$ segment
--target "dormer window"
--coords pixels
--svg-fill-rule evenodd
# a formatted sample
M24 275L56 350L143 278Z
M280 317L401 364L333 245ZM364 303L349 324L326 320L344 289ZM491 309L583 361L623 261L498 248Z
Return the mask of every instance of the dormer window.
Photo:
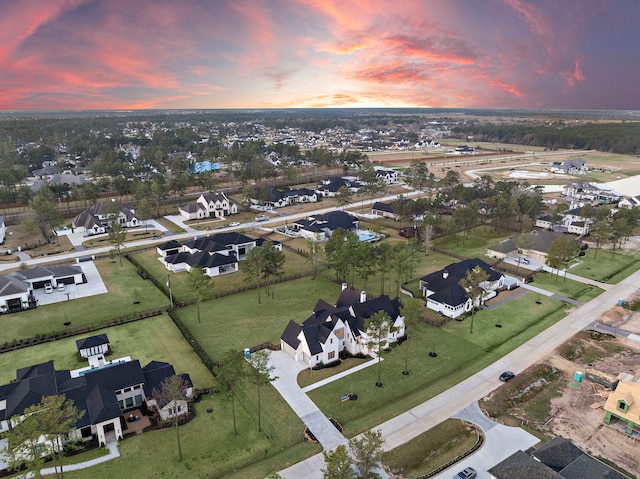
M618 400L617 409L620 411L627 414L629 406L625 401L621 399L622 400Z

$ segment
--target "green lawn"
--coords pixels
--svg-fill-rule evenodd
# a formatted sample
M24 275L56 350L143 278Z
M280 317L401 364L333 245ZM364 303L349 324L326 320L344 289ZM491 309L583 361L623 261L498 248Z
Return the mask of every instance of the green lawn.
M186 277L186 273L173 273L168 271L158 259L158 256L155 248L142 251L136 252L133 256L140 264L144 266L148 273L162 283L165 283L169 277L171 284L172 292L177 301L184 302L195 298L187 284ZM218 293L244 287L250 285L245 280L245 275L241 271L209 279L210 289L212 294ZM285 267L286 275L290 275L308 271L310 268L305 259L300 255L284 250L285 258Z
M589 249L584 257L579 258L580 263L569 269L570 273L587 278L611 284L615 284L622 280L640 268L640 253L635 253L627 252L623 253L616 251L612 254L612 250L601 250L596 253L596 249Z
M197 415L195 419L179 428L184 461L178 461L176 435L173 427L126 438L120 444L121 457L93 467L87 470L64 474L70 479L76 478L109 479L133 476L140 479L173 478L198 478L205 479L227 477L233 478L260 479L289 463L297 462L320 451L317 445L301 442L303 430L302 423L298 426L297 444L291 445L283 437L271 437L267 434L258 432L254 418L236 402L236 412L239 435L234 437L230 397L225 393L204 396L202 401L195 405ZM250 469L242 469L247 464L254 464ZM283 435L291 431L283 430ZM214 410L210 415L207 409Z
M5 384L15 379L15 369L53 360L57 369L77 369L87 365L86 361L81 362L77 360L77 349L75 340L97 334L107 334L114 353L107 359L114 359L126 356L139 360L142 366L153 360L170 362L178 373L188 372L196 388L206 388L214 386L215 381L211 374L202 363L171 320L166 314L156 317L112 327L88 334L41 344L18 350L0 354L0 384Z
M561 272L557 277L555 273L544 272L535 272L534 280L532 284L536 287L564 296L580 301L587 302L593 299L604 291L600 288L569 279L564 277Z
M468 239L464 240L464 233L460 233L458 240L455 235L441 238L432 243L435 248L441 249L469 258L478 258L490 262L488 257L485 256L487 248L497 245L503 239L513 236L514 233L500 230L494 231L490 226L480 226L471 231L471 235Z
M536 295L526 294L490 311L483 311L476 316L473 336L469 331L469 319L462 322L452 321L442 328L435 328L422 323L409 332L410 339L383 356L382 371L383 388L376 387L378 368L373 366L310 392L310 396L327 416L335 418L345 427L345 434L350 437L376 425L414 407L456 384L495 361L564 317L566 313L562 302L545 298L542 305L535 304ZM337 399L344 393L356 393L359 397L358 401L341 403ZM409 376L402 375L407 347L409 347ZM497 317L510 319L502 319L503 328L496 328ZM439 354L436 358L429 357L430 350ZM534 314L521 314L522 311L529 311Z
M454 419L448 419L404 444L383 454L382 463L393 471L401 474L405 477L419 477L432 471L458 456L470 450L477 443L478 435L476 431L466 426L462 421Z
M76 327L138 312L168 306L168 300L152 283L139 277L134 266L123 258L122 268L117 261L113 262L108 259L96 260L96 264L109 293L41 306L34 309L11 314L0 315L0 327L2 331L2 342L32 337L38 334L46 334L67 329L63 322L71 322L71 327Z
M230 296L201 303L201 323L197 322L197 310L195 305L176 310L177 314L211 356L215 358L229 349L240 350L266 342L279 344L281 335L290 320L301 322L311 315L313 307L320 297L331 303L335 302L340 293L340 286L322 279L317 280L317 291L314 291L314 282L308 277L275 285L275 299L267 298L264 289L261 294L263 303L258 303L256 290L249 291Z

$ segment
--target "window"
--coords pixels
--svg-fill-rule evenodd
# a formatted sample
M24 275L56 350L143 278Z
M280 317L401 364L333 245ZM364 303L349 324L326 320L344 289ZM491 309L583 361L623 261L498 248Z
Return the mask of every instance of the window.
M126 388L124 388L123 392L129 392L133 389L130 387Z
M141 387L141 385L137 385L132 388L135 390L142 388Z
M328 359L331 360L335 358L335 351L332 351L328 353Z
M126 398L125 401L126 408L129 408L133 407L133 398L129 397L130 398Z
M626 413L628 409L628 404L623 400L618 400L618 402L617 409L624 413Z

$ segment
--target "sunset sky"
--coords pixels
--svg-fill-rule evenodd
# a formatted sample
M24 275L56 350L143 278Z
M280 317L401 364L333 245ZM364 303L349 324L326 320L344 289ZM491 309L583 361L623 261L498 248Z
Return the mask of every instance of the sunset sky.
M640 0L157 0L0 0L0 110L223 108L392 107L440 107L640 110Z

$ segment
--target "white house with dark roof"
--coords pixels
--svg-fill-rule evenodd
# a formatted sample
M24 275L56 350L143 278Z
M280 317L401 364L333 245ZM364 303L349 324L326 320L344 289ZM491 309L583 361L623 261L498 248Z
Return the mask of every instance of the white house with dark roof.
M551 162L549 169L552 172L562 174L582 174L587 173L589 169L587 163L581 158L575 158L573 159L565 160L561 162Z
M90 364L95 363L96 367L100 365L100 361L104 362L104 356L109 352L109 343L108 336L105 334L98 335L76 340L76 345L81 357L89 360Z
M632 209L632 208L636 207L640 207L640 196L630 196L624 198L618 202L618 208Z
M359 222L358 218L344 211L334 211L324 214L311 216L306 219L297 220L290 228L302 237L316 239L320 241L324 241L330 237L333 231L340 229L356 232L358 228Z
M362 186L356 179L341 177L330 177L319 184L315 190L315 191L319 197L335 197L341 187L345 187L352 193L356 194Z
M200 238L180 243L174 240L159 245L156 249L160 260L168 270L175 272L188 271L194 266L199 266L203 268L206 275L212 277L239 271L239 261L244 260L251 249L262 244L263 240L257 240L238 232L228 232ZM282 243L272 242L276 248L282 250Z
M142 224L133 210L114 200L101 202L83 211L72 220L72 228L74 232L81 233L86 233L90 235L106 233L112 224L118 224L125 228L131 228L139 226Z
M496 296L498 290L503 288L505 279L501 273L495 271L486 263L479 258L463 260L458 263L453 263L441 270L420 278L420 285L427 307L447 317L454 318L471 311L474 306L478 306L486 300ZM479 267L486 272L489 279L480 285L484 291L482 297L474 304L466 291L459 283L466 275L468 271Z
M58 394L64 394L66 398L72 400L76 408L85 413L74 425L75 431L68 436L70 441L83 441L95 437L100 445L123 439L123 412L140 407L144 402L149 407L158 407L163 418L188 413L188 406L185 400L177 405L159 404L154 391L158 391L165 378L175 375L175 370L171 364L153 361L142 368L138 360L124 358L75 371L55 369L53 360L17 370L15 381L5 385L0 385L0 431L6 431L18 422L26 409L41 402L42 397ZM188 374L179 375L187 387L184 392L187 398L192 395L192 384ZM96 356L102 356L102 352L97 352ZM85 343L93 338L85 338Z
M224 192L218 192L216 193L202 193L194 203L190 203L179 207L179 211L182 216L189 220L193 219L214 218L222 218L237 213L237 205L228 199Z
M258 205L269 208L279 208L299 203L303 203L318 202L318 196L316 191L306 188L283 190L279 190L269 184L259 189L254 189L253 196L248 200L254 205Z
M378 311L385 311L391 319L386 339L387 343L395 342L405 334L404 318L400 312L400 305L397 299L392 300L386 295L369 300L364 291L360 292L347 288L345 283L335 306L320 299L314 308L312 315L300 324L290 321L281 337L281 348L295 359L313 367L321 363L327 364L338 360L340 353L344 351L354 355L375 353L375 350L370 350L367 345L370 339L366 332L365 321Z

